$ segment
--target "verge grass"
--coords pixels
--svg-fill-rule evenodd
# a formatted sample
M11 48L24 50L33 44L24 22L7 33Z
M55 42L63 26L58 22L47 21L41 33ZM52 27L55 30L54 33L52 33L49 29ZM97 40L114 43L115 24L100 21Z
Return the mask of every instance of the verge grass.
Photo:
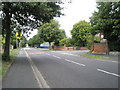
M14 61L16 59L16 55L19 54L19 49L12 49L14 50L10 50L10 60L6 62L3 60L0 60L0 78L2 78L8 70L9 69L11 65ZM1 59L2 59L2 53L0 53Z
M94 55L84 54L82 55L89 58L98 59L108 59L109 57L102 56Z

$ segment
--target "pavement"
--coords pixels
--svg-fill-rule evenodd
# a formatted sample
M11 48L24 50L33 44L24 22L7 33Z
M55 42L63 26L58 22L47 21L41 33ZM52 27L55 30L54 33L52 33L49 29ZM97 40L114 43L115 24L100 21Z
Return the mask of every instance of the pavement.
M18 55L16 60L10 69L5 77L4 79L3 77L3 81L2 86L4 88L27 88L25 87L34 88L39 88L37 82L36 83L36 78L35 78L32 70L25 54L24 50L23 49L19 52L21 53Z
M118 69L119 63L115 60L111 58L109 59L111 60L103 60L93 59L82 56L82 54L84 54L88 52L89 51L51 51L41 50L30 48L25 48L21 50L15 62L10 69L3 81L3 88L40 88L40 87L44 88L48 87L46 88L118 88L118 79L120 78L120 74L118 73Z

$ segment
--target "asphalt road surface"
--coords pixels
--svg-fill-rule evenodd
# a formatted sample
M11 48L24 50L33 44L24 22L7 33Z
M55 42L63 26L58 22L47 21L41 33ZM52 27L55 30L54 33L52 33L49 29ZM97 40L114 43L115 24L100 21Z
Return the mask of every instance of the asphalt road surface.
M41 50L30 48L24 48L22 49L21 49L20 53L17 58L17 59L10 69L6 76L3 80L3 88L118 88L118 80L120 77L119 73L118 72L118 61L114 60L102 59L101 60L97 59L90 59L81 55L88 51L49 51ZM75 53L80 53L80 55L79 55Z

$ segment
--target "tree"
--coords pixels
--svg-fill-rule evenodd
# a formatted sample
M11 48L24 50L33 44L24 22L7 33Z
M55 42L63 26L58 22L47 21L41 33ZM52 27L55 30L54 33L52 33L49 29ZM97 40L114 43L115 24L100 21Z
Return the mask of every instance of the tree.
M76 43L74 44L77 46L86 46L87 42L87 38L89 34L90 35L89 29L90 27L90 23L87 22L83 20L84 21L77 22L79 23L74 24L72 31L71 29L72 38L75 39Z
M57 35L54 41L54 45L55 45L59 46L60 40L67 37L66 36L65 30L61 29L59 29L56 35Z
M68 47L75 46L74 43L75 45L75 40L72 38L65 38L61 40L60 41L59 45L62 46L67 46Z
M45 42L49 42L50 47L51 46L51 42L55 42L53 43L58 44L61 39L65 38L65 31L60 29L59 30L59 25L57 21L53 20L51 20L50 23L45 23L40 27L38 32L38 36L44 40Z
M22 38L20 41L20 47L26 47L27 41L27 40L23 35Z
M18 3L12 2L2 2L2 8L3 6L2 13L3 11L2 23L3 29L2 27L3 36L5 32L5 34L6 38L5 36L5 46L4 50L3 59L4 60L6 61L10 59L9 56L9 50L10 38L12 30L13 30L11 26L13 24L11 23L16 23L20 25L18 26L29 26L31 28L35 28L40 25L40 23L46 22L50 22L48 21L54 17L62 15L61 14L60 10L61 10L60 6L55 3L51 2L16 2ZM24 30L24 32L28 32L26 31Z
M119 25L120 21L120 1L118 2L101 2L97 4L98 11L93 13L93 17L92 15L91 20L92 27L93 25L92 31L94 34L97 30L97 32L102 32L104 34L104 38L107 39L109 48L111 51L115 50L120 51L119 44L120 46L120 29L119 31L120 27L120 23ZM93 23L94 22L96 23Z
M31 38L30 38L28 42L29 46L33 47L38 46L44 42L43 39L38 36L38 34L36 35Z

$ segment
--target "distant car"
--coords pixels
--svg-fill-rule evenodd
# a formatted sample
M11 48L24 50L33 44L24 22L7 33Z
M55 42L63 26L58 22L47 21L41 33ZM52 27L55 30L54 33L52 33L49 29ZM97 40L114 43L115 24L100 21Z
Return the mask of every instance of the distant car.
M47 49L51 47L47 46L39 46L36 48L46 48Z

